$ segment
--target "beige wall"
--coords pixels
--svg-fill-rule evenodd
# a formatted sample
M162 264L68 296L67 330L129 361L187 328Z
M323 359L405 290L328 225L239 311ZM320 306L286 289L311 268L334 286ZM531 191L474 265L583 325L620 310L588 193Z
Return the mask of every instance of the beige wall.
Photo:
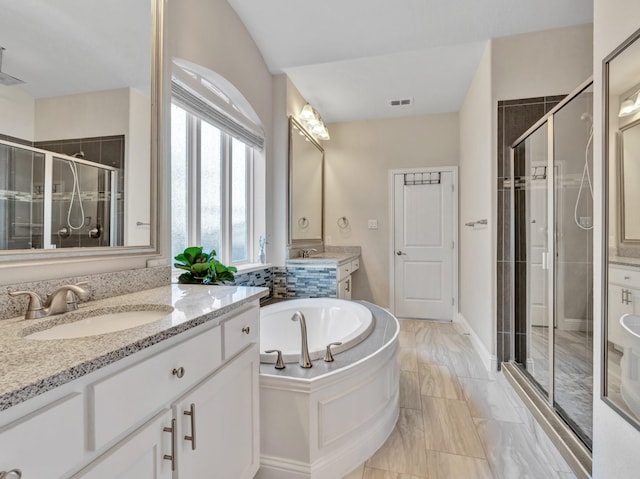
M278 222L278 205L274 199L269 197L273 182L277 181L278 170L281 158L274 156L273 117L274 93L273 79L256 44L235 12L225 0L182 0L169 2L168 21L169 55L197 64L216 73L232 84L246 100L255 113L265 133L266 144L264 155L260 158L255 171L258 183L254 188L256 200L262 206L266 198L266 216L256 217L255 246L257 252L257 237L265 233L270 243L267 249L267 259L273 262L273 253L277 251L281 235Z
M384 307L389 307L389 269L391 249L390 234L389 169L458 165L459 151L458 113L442 114L381 120L334 123L328 125L331 141L324 142L325 154L325 241L332 245L358 245L362 247L361 269L354 275L353 298L367 300ZM336 220L343 216L349 220L349 229L339 229ZM377 219L379 228L371 231L367 226L368 219Z
M495 356L496 314L496 249L497 233L495 221L496 211L497 101L503 100L569 93L592 74L592 26L586 25L492 39L489 44L490 51L485 53L461 110L460 213L460 311L490 356ZM486 217L490 221L488 230L470 230L464 226L465 222Z
M34 125L35 103L34 99L19 88L13 87L4 87L0 89L0 111L3 113L0 116L0 134L8 135L25 140L33 141L34 137Z
M459 311L485 347L487 356L495 354L495 273L495 236L494 229L495 208L492 199L495 182L492 166L495 161L492 148L494 140L492 88L492 42L488 42L460 112L460 140L459 237ZM489 227L484 229L475 229L465 226L465 223L487 218Z
M637 477L640 469L640 455L637 450L640 443L640 432L628 423L600 399L600 382L603 364L602 359L601 331L602 325L602 292L606 287L602 282L602 246L603 206L602 181L603 159L601 154L603 145L603 119L602 112L598 105L602 105L602 62L607 55L640 27L640 3L636 0L594 0L594 106L594 190L595 201L594 228L594 401L594 431L593 478L626 478Z

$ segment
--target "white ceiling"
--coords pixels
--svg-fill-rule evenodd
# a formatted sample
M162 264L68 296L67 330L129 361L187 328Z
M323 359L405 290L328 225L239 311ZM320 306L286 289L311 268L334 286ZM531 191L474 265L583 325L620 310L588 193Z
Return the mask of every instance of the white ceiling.
M593 17L592 0L241 0L228 0L253 37L272 73L286 73L307 100L314 105L326 121L330 122L459 111L488 39L508 35L590 23ZM394 108L387 105L390 99L413 98L414 105Z
M0 88L20 88L35 98L48 97L128 87L149 90L150 76L151 13L149 0L0 0L0 45L6 48L3 56L2 71L25 82L21 85Z

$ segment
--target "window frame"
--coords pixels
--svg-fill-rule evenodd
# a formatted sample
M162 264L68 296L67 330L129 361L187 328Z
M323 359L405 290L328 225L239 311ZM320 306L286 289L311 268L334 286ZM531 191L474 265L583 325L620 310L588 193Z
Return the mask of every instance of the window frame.
M181 109L186 113L186 174L186 242L187 246L203 246L207 252L212 248L216 250L218 260L227 265L241 266L257 264L255 245L255 167L256 155L255 148L221 129L215 122L196 114L176 98L172 98L171 105ZM220 176L221 184L215 186L220 188L220 245L216 246L201 244L202 207L201 202L203 191L201 186L202 144L202 122L205 122L218 130L220 134ZM232 222L233 194L232 184L233 158L233 139L245 145L245 177L246 231L245 238L246 259L232 262L233 235Z

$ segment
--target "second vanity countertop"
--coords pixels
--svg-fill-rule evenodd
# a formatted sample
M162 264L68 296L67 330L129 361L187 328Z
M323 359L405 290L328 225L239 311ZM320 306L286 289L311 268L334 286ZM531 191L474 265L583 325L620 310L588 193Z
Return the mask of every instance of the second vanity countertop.
M259 287L184 285L173 284L167 286L80 304L77 311L35 320L25 320L21 317L0 321L0 411L6 409L121 359L206 322L219 322L221 317L245 304L267 295L268 289ZM25 339L23 330L28 327L31 332L38 324L61 319L66 315L73 315L94 309L113 308L141 304L168 305L174 307L173 311L163 318L148 324L120 331L75 339L41 340Z
M335 264L339 266L358 258L360 254L349 252L344 253L328 252L318 253L313 255L308 258L295 258L286 260L286 264L303 265L317 264L322 265Z

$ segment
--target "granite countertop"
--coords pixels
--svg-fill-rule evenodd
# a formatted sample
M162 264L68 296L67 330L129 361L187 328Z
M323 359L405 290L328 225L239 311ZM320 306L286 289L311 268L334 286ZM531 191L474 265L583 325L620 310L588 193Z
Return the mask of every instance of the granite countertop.
M174 284L162 287L86 303L80 303L77 311L35 320L25 320L21 317L0 321L0 411L8 408L101 368L114 362L206 322L218 322L223 315L245 304L267 295L268 289L259 287L184 285ZM106 308L114 312L127 309L127 305L169 305L175 309L160 320L122 331L74 339L42 340L25 339L24 335L46 327L49 322L57 324L90 316L89 311Z
M290 264L299 265L308 264L332 264L341 265L359 257L359 253L347 252L325 252L314 254L308 258L297 258L287 259L285 263Z
M619 265L640 268L640 258L626 257L610 255L608 259L610 264L615 265Z
M399 325L396 319L387 310L366 301L357 301L372 312L375 323L375 327L367 338L350 349L334 354L334 362L325 362L322 358L312 361L312 368L301 368L297 362L287 363L285 369L279 370L275 369L274 364L260 363L260 374L310 381L315 378L349 367L374 353L391 341L399 334Z

